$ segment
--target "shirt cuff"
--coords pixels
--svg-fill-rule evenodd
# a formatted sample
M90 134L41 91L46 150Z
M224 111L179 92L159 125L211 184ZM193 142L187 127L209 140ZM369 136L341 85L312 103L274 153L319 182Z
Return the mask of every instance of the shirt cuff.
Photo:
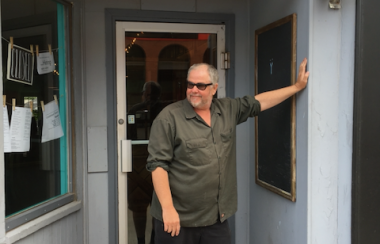
M146 169L150 172L154 171L157 167L160 167L167 171L169 171L169 167L167 163L159 161L155 161L153 162L148 162L146 166Z

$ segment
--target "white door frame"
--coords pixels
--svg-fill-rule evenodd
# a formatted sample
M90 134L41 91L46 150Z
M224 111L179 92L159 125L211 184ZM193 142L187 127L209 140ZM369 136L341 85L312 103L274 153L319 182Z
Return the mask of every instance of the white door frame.
M217 34L217 52L218 56L225 51L225 25L199 24L162 23L142 22L120 22L116 21L116 78L117 84L116 88L117 94L117 132L118 164L117 168L118 186L118 219L119 237L118 235L119 244L127 244L128 240L128 228L127 193L127 171L131 169L130 160L122 160L121 150L124 149L124 158L131 158L129 147L131 146L126 143L127 136L126 131L127 122L126 117L127 112L126 97L126 84L125 80L126 76L125 65L125 31L140 32L140 31L149 32L167 32L190 33L204 33ZM218 67L217 67L219 78L218 97L225 97L226 91L226 86L225 71L221 66L221 62L218 61Z

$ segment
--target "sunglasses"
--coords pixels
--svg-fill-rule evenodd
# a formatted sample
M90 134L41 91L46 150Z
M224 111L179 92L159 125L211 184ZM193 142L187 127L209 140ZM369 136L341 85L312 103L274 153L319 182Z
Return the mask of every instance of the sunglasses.
M197 84L187 81L187 88L190 89L194 88L195 85L199 90L204 90L208 87L207 86L213 85L213 83L206 84L202 83L197 83Z

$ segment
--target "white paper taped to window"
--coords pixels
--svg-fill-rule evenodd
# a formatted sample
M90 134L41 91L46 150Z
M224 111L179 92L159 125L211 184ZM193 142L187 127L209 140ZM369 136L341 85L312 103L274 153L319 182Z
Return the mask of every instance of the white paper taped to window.
M52 101L47 104L45 104L45 109L43 113L43 121L42 136L41 143L53 140L61 137L64 135L62 129L60 117L59 110L57 103L54 101Z

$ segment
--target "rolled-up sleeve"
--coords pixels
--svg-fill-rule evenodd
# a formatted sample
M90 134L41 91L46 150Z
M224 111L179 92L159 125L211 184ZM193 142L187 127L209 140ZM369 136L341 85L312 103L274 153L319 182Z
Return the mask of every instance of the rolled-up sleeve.
M259 101L254 98L256 97L250 96L243 96L245 97L235 99L235 100L237 104L237 110L236 108L237 114L237 124L244 122L249 118L247 117L252 117L256 116L260 113L261 109L261 106Z
M173 134L174 132L172 127L168 121L164 119L157 118L152 124L150 136L149 140L148 151L149 155L147 161L146 169L151 172L155 170L158 167L160 167L167 171L170 171L170 165L172 161L173 155L173 151L174 143Z

